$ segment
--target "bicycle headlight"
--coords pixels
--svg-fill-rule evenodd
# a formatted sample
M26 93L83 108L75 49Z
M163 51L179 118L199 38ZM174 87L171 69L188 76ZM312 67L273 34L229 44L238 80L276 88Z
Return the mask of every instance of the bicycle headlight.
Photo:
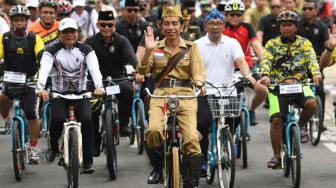
M168 100L168 105L170 109L175 109L179 106L179 102L178 99L174 98L172 98Z

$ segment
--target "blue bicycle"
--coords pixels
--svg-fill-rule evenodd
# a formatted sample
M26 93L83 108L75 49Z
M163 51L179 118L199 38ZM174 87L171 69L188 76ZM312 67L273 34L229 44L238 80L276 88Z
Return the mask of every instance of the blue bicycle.
M40 135L45 138L47 139L48 149L51 147L50 144L50 131L49 133L50 127L50 112L49 108L50 104L49 102L43 102L42 107L41 121L42 123L41 127L41 131Z
M34 85L33 79L26 79L26 75L23 73L4 71L3 81L4 87L4 93L9 96L13 97L13 104L15 111L15 115L11 121L10 128L11 129L10 134L12 149L11 147L12 152L14 172L16 180L19 181L22 179L22 173L25 168L27 163L28 153L28 148L26 144L28 140L29 136L28 125L23 113L23 111L20 105L20 101L28 86Z
M288 110L286 120L282 125L282 131L283 139L282 137L281 155L280 153L282 167L284 171L284 176L288 178L291 173L293 186L296 188L300 187L301 175L301 138L300 127L296 121L298 115L297 106L295 103L293 95L298 93L302 93L304 85L309 87L309 83L288 84L276 83L269 86L270 90L277 92L281 95L285 96L289 99Z
M208 157L208 167L206 180L208 184L212 184L214 179L216 168L218 173L219 186L222 188L231 188L234 186L235 174L235 162L234 141L230 127L232 127L226 123L227 118L236 118L241 116L243 103L242 102L243 98L242 97L243 93L238 93L236 89L243 86L247 83L243 77L236 82L228 86L224 85L216 86L208 82L207 93L211 95L207 96L208 103L212 114L213 119L210 130L209 138Z
M132 105L131 116L131 126L132 132L130 136L130 144L133 145L136 137L137 143L138 154L142 155L144 148L144 132L146 125L147 127L147 122L145 112L145 108L144 103L141 98L140 96L141 92L141 88L139 84L134 84L134 92Z

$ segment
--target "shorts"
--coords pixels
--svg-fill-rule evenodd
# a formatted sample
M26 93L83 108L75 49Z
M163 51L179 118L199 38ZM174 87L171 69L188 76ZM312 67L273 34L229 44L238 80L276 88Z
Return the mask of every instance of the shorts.
M286 95L280 95L278 91L273 91L269 89L268 97L269 101L269 113L270 121L271 123L274 118L281 118L285 121L286 117L288 110L289 101L289 97L294 98L294 100L295 104L299 106L301 108L303 107L306 100L309 99L316 99L315 95L309 86L303 86L303 91L302 93Z

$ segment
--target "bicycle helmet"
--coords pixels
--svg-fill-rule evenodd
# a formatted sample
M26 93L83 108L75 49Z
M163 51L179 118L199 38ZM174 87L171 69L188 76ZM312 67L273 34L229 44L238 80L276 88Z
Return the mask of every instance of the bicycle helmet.
M56 11L58 6L57 3L52 0L42 0L39 4L39 9L41 9L43 7L51 7L55 9Z
M241 12L245 11L245 7L244 3L239 0L232 0L225 4L224 10L225 12L238 11L243 11Z
M12 7L9 12L8 14L10 18L13 18L15 16L21 15L26 17L28 19L30 17L30 13L29 9L21 5L17 5L17 6Z
M297 24L298 24L299 20L299 18L298 14L292 11L284 11L282 12L278 15L277 20L278 23L285 22L293 22Z
M57 10L58 14L70 14L72 11L72 5L69 1L65 0L61 0L58 5Z

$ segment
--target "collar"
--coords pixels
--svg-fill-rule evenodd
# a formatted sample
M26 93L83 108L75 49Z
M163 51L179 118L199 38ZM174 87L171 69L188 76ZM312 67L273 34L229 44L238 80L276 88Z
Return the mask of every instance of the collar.
M281 36L280 39L282 43L286 44L290 44L294 43L297 39L298 37L295 35L293 39L291 39L284 37Z
M208 32L205 37L205 42L207 45L211 44L215 44L211 41L210 40L208 34ZM225 41L224 37L225 39L225 35L222 34L221 39L219 42L220 43L224 43Z
M70 48L65 47L62 42L60 42L63 49L71 51L69 50L71 50L79 46L79 42L77 41L73 46L73 47L69 49Z
M187 45L185 40L180 37L180 40L178 46L181 48L187 48ZM158 48L165 48L166 42L166 38L162 39L164 40L159 41Z
M111 41L107 43L106 42L103 38L100 32L97 34L97 37L100 43L107 45L113 43L114 41L115 35L114 31L111 36Z

